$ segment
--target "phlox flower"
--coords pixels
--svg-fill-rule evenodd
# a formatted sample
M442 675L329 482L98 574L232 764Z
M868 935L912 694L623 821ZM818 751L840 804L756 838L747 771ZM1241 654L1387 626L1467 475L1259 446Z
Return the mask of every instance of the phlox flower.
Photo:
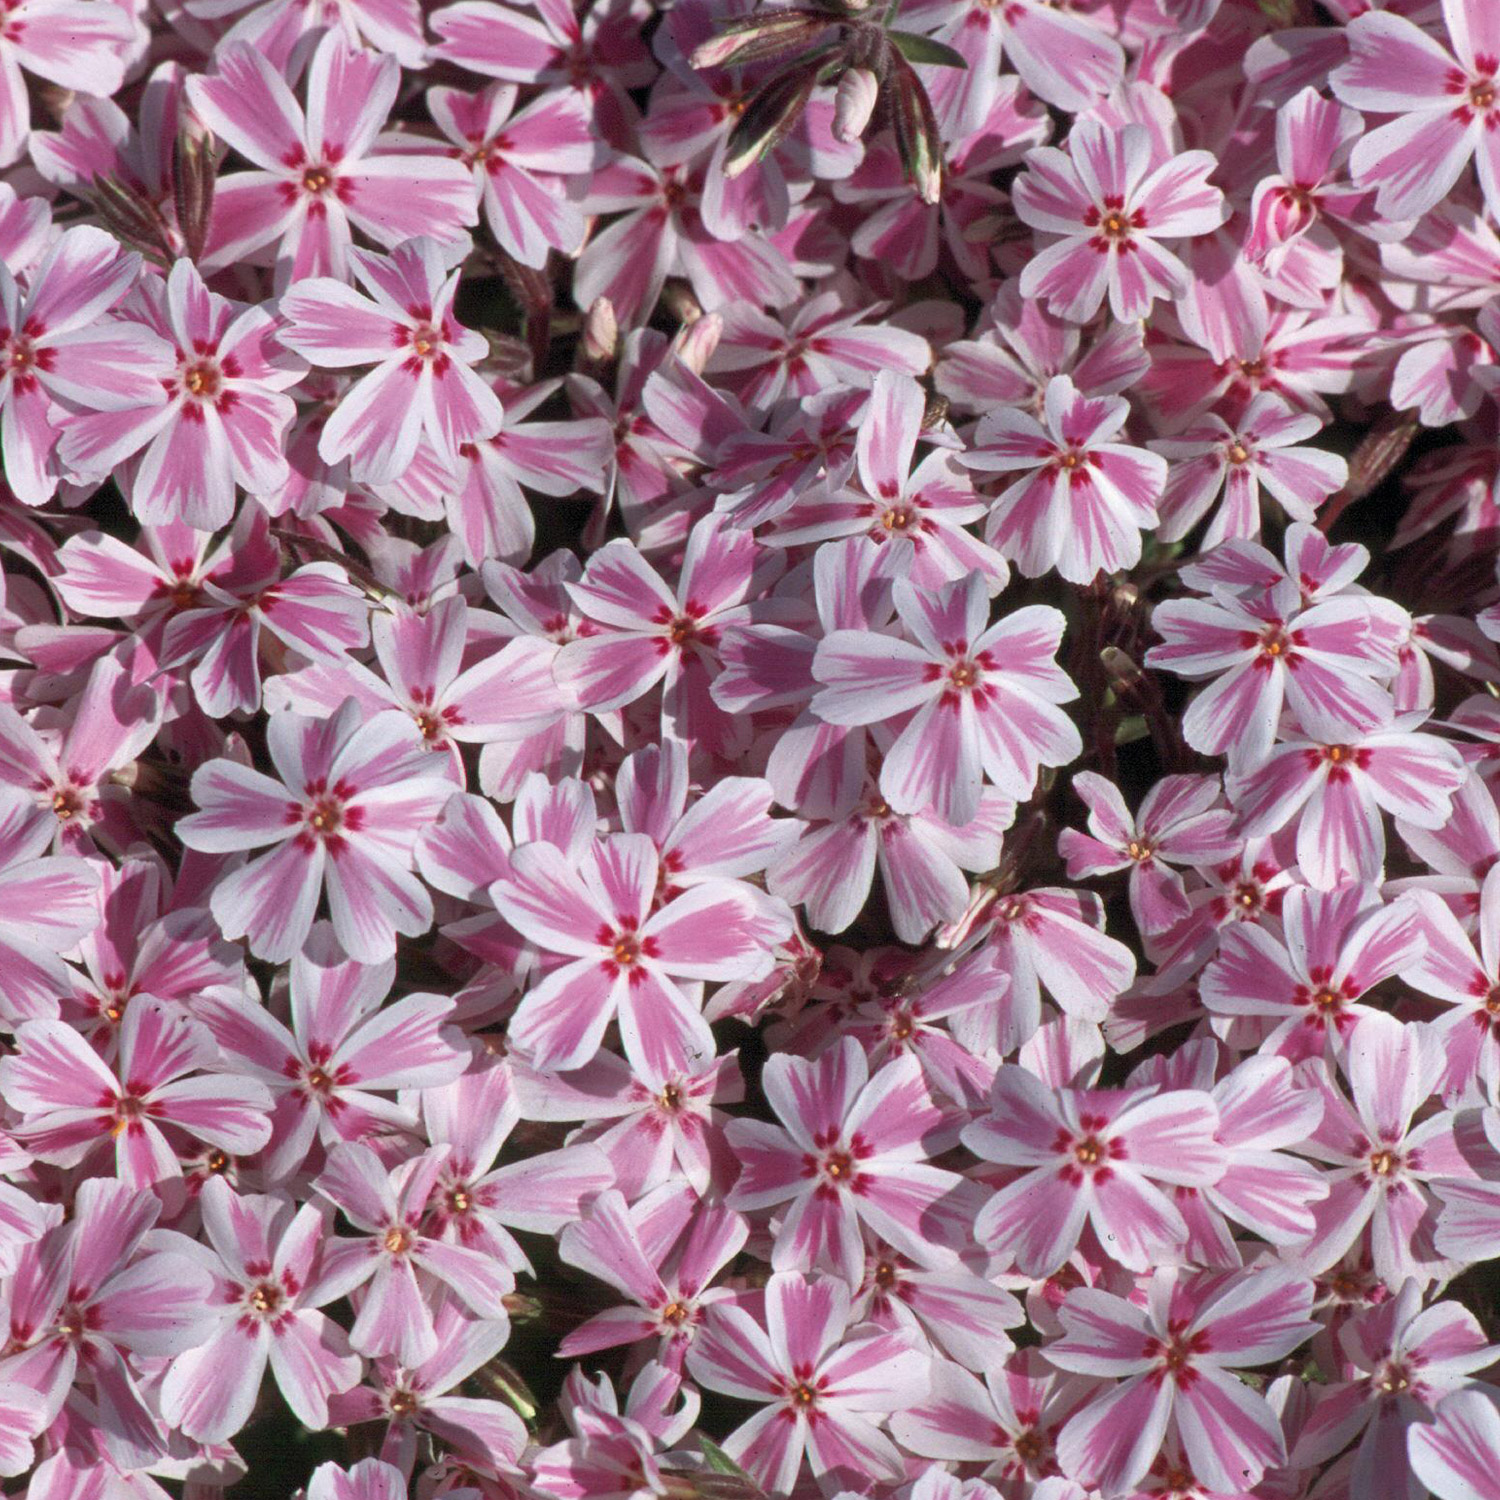
M1069 583L1090 583L1101 572L1116 573L1140 561L1141 530L1153 526L1168 471L1166 461L1154 452L1115 442L1129 415L1129 401L1113 395L1083 396L1067 375L1057 375L1045 387L1042 422L1019 408L1002 407L982 417L973 446L960 460L969 468L989 472L1033 471L1010 485L992 505L985 536L1028 577L1038 577L1054 567Z
M963 1142L980 1158L1023 1169L984 1206L973 1227L980 1243L1030 1276L1045 1277L1056 1271L1074 1251L1087 1221L1110 1257L1138 1272L1175 1255L1187 1238L1187 1224L1162 1187L1210 1187L1225 1173L1229 1154L1216 1138L1219 1114L1210 1096L1197 1090L1093 1092L1081 1089L1050 1089L1019 1065L1002 1066L995 1079L989 1115L964 1129Z
M1059 834L1058 849L1067 862L1068 877L1072 880L1129 869L1128 891L1133 919L1144 934L1162 933L1190 911L1183 880L1169 865L1217 863L1235 856L1242 841L1231 832L1235 815L1221 803L1221 788L1214 777L1164 776L1144 798L1138 814L1132 815L1117 787L1095 772L1079 772L1072 779L1072 788L1089 808L1088 835L1067 828Z
M395 975L394 961L363 965L346 958L327 923L318 923L290 964L290 1029L256 1001L203 997L192 1010L214 1036L225 1058L251 1078L260 1080L273 1095L272 1134L262 1160L268 1181L279 1183L301 1169L316 1139L329 1146L393 1127L416 1128L416 1113L380 1096L401 1089L432 1088L454 1080L470 1061L447 1022L454 1002L431 994L409 995L391 1005L383 1005Z
M1486 0L1443 0L1442 11L1451 44L1451 51L1403 15L1379 10L1359 16L1348 24L1349 59L1330 74L1329 82L1338 99L1354 108L1399 117L1361 136L1349 160L1357 187L1376 189L1379 212L1392 220L1416 219L1449 195L1469 161L1475 160L1481 189L1492 213L1500 213L1500 99L1497 95L1497 76L1500 72L1500 19Z
M308 1202L298 1208L285 1199L237 1195L222 1178L210 1178L198 1197L208 1243L192 1245L192 1259L213 1277L218 1324L200 1344L175 1356L161 1390L166 1420L201 1442L221 1442L240 1430L249 1419L268 1364L285 1399L300 1421L314 1430L327 1424L329 1397L355 1384L361 1363L350 1351L344 1331L317 1309L335 1294L316 1285L320 1253L328 1232L326 1211Z
M531 1271L531 1264L511 1230L553 1235L580 1216L582 1205L615 1183L615 1173L607 1156L592 1144L576 1143L495 1166L501 1151L521 1119L521 1106L512 1079L512 1065L471 1044L468 1071L448 1082L421 1090L420 1117L429 1141L450 1148L438 1174L429 1222L439 1237L478 1250L516 1273Z
M60 432L59 412L82 410L119 411L141 406L157 396L156 373L164 361L171 364L171 352L155 334L137 323L106 319L138 280L142 257L122 250L116 239L100 229L82 224L62 233L21 289L8 266L0 263L0 445L3 449L3 476L13 495L25 505L42 505L54 493L59 479L50 461ZM0 88L9 89L12 80L2 79Z
M438 775L409 716L391 710L367 719L352 698L329 718L318 720L285 711L269 717L267 739L276 778L224 757L207 762L194 773L192 791L199 810L178 822L175 832L189 848L220 854L276 846L218 878L209 903L226 937L246 936L257 955L281 962L300 951L311 928L320 893L326 889L334 932L345 951L360 962L381 962L394 952L396 934L425 931L432 919L431 897L410 870L417 836L455 789Z
M1214 1014L1264 1018L1273 1025L1263 1044L1267 1052L1297 1060L1342 1052L1354 1027L1375 1010L1360 998L1382 981L1416 965L1425 947L1422 920L1410 896L1382 904L1374 887L1352 881L1328 891L1297 885L1288 890L1280 907L1282 936L1278 939L1266 925L1239 922L1221 935L1218 956L1204 969L1199 986L1205 1006Z
M1168 1269L1152 1278L1144 1308L1113 1294L1087 1287L1069 1294L1060 1310L1064 1336L1048 1346L1048 1358L1063 1369L1119 1381L1072 1416L1058 1437L1058 1459L1069 1476L1110 1494L1125 1493L1142 1481L1169 1432L1174 1430L1198 1480L1210 1491L1236 1494L1286 1457L1285 1443L1277 1416L1265 1398L1232 1372L1281 1360L1318 1328L1309 1317L1313 1283L1278 1268L1190 1278Z
M1092 1381L1058 1371L1047 1363L1039 1350L1027 1349L1010 1356L1002 1363L987 1360L982 1379L950 1361L933 1361L928 1395L891 1416L891 1429L899 1444L913 1454L933 1459L986 1464L984 1472L1003 1485L1023 1486L1060 1475L1055 1449L1057 1432L1095 1386Z
M1390 1455L1405 1453L1407 1433L1430 1422L1433 1410L1452 1392L1472 1387L1470 1376L1492 1365L1499 1349L1488 1341L1476 1317L1456 1302L1443 1300L1423 1309L1421 1285L1408 1280L1394 1297L1354 1317L1339 1330L1338 1341L1344 1364L1344 1381L1320 1389L1318 1401L1302 1427L1291 1455L1293 1467L1310 1467L1334 1457L1359 1436L1350 1483L1352 1493L1390 1493L1394 1500L1424 1500L1426 1491L1415 1470L1407 1470L1403 1489Z
M0 166L11 167L24 152L32 124L26 72L64 89L107 98L121 87L137 26L129 12L112 4L90 4L77 0L22 0L6 9L6 25L0 36Z
M1432 1424L1414 1423L1407 1432L1407 1450L1413 1472L1438 1500L1468 1500L1484 1495L1500 1465L1500 1401L1492 1386L1478 1384L1447 1396L1438 1406Z
M646 835L621 833L597 841L579 860L571 861L554 844L524 843L510 855L510 873L491 888L500 914L545 953L566 960L528 991L510 1025L510 1039L538 1068L576 1069L596 1056L610 1020L618 1020L626 1056L639 1065L660 1069L704 1062L715 1054L713 1039L698 1007L676 980L725 980L757 976L771 967L771 950L790 925L775 926L761 901L738 881L706 880L656 907L661 860Z
M553 248L571 256L581 248L585 233L585 218L566 193L563 177L588 173L597 163L600 145L582 96L574 92L549 93L516 113L517 87L497 82L475 95L444 87L430 89L425 97L436 123L457 149L450 152L472 169L488 226L503 250L525 265L540 268Z
M388 1171L370 1146L347 1142L334 1147L313 1186L362 1234L358 1239L333 1238L326 1246L321 1282L331 1298L364 1288L349 1338L354 1350L372 1357L390 1355L409 1368L433 1357L439 1346L433 1310L432 1284L457 1297L477 1318L504 1324L508 1318L503 1298L515 1285L510 1271L482 1252L435 1238L423 1225L425 1209L449 1148L436 1146Z
M1349 468L1343 457L1300 444L1320 431L1324 423L1315 413L1296 412L1274 394L1258 394L1233 424L1210 412L1197 426L1172 437L1153 440L1150 449L1173 462L1160 503L1161 523L1156 532L1161 541L1182 540L1222 496L1222 500L1200 544L1208 552L1227 539L1258 537L1261 527L1261 493L1262 487L1294 521L1311 522L1318 506L1346 483Z
M632 1201L680 1176L697 1192L705 1195L714 1181L727 1181L733 1174L733 1159L723 1135L728 1118L718 1105L742 1102L746 1091L736 1052L719 1056L701 1065L654 1067L601 1051L592 1062L565 1074L537 1074L516 1063L517 1083L528 1119L585 1121L574 1142L595 1144L609 1162L620 1190Z
M343 394L319 437L318 454L330 465L348 457L353 477L373 484L401 478L416 457L419 439L425 436L439 462L451 469L457 465L460 446L490 437L500 428L504 411L494 391L471 367L488 352L483 336L456 323L452 309L460 272L450 271L441 245L423 236L400 244L388 257L351 249L348 261L366 296L327 276L297 282L281 301L282 341L320 367L376 366Z
M1212 599L1171 599L1155 607L1152 623L1164 642L1149 649L1145 661L1189 677L1215 679L1189 705L1181 724L1189 745L1208 754L1228 754L1231 770L1260 764L1271 751L1284 704L1304 733L1330 744L1386 727L1394 712L1389 692L1381 684L1397 670L1396 650L1376 624L1376 613L1361 595L1338 595L1304 608L1297 586L1288 579L1258 597L1236 597L1219 590Z
M182 1008L151 997L139 997L129 1005L119 1028L117 1059L111 1069L74 1028L62 1020L28 1020L17 1029L17 1053L0 1061L0 1075L8 1099L21 1116L15 1132L40 1159L75 1166L99 1150L111 1149L115 1176L135 1189L180 1177L181 1167L173 1141L185 1133L232 1155L251 1155L270 1137L270 1094L261 1082L224 1072L211 1034Z
M1182 297L1191 282L1186 266L1159 242L1212 234L1229 215L1222 193L1206 181L1219 164L1208 151L1190 151L1156 163L1149 131L1132 123L1116 131L1096 121L1084 119L1073 126L1066 151L1040 146L1026 155L1027 168L1013 187L1015 212L1029 226L1062 237L1028 261L1019 281L1022 296L1042 298L1055 314L1081 323L1092 319L1108 296L1113 317L1125 323L1148 315L1156 298Z
M923 1266L952 1266L972 1209L962 1177L928 1163L954 1135L951 1117L933 1102L919 1063L912 1055L893 1059L871 1076L862 1045L847 1036L811 1062L779 1053L767 1062L762 1084L781 1124L742 1119L730 1122L726 1134L742 1169L726 1202L746 1211L779 1206L781 1216L770 1260L776 1271L830 1269L857 1286L865 1263L862 1224Z
M439 1347L429 1358L409 1367L387 1356L369 1362L369 1382L333 1396L329 1404L329 1422L339 1428L384 1420L387 1424L380 1450L383 1457L408 1468L414 1460L419 1434L425 1433L449 1446L458 1460L489 1469L514 1466L527 1442L526 1428L513 1408L501 1401L466 1396L455 1392L504 1348L509 1336L508 1324L469 1317L458 1303L451 1300L441 1303L433 1316Z
M1448 823L1452 796L1465 782L1468 771L1456 746L1436 735L1418 729L1427 716L1421 713L1396 716L1388 730L1350 736L1335 744L1320 743L1303 736L1286 736L1257 768L1232 773L1225 784L1242 832L1251 837L1273 834L1295 821L1297 864L1310 884L1331 890L1348 881L1379 882L1384 872L1386 841L1381 812L1389 812L1406 827L1432 829Z
M910 715L884 756L880 778L881 792L896 812L918 813L930 808L952 825L966 824L978 809L985 776L1015 801L1029 797L1041 766L1064 764L1078 754L1082 743L1075 727L1058 705L1077 697L1075 688L1054 661L1065 623L1060 612L1048 606L1024 606L990 626L988 590L979 574L931 593L921 593L904 578L893 585L896 610L911 639L865 630L832 630L818 645L812 673L823 686L812 702L813 713L833 724L880 724Z
M0 1391L16 1384L41 1393L46 1427L75 1424L81 1412L98 1458L128 1471L161 1462L168 1452L168 1439L141 1388L140 1361L172 1358L202 1345L218 1319L211 1302L215 1281L191 1254L192 1240L172 1231L154 1228L163 1209L160 1197L110 1178L93 1176L79 1181L71 1217L27 1250L8 1297L10 1336L0 1362ZM34 1404L21 1402L21 1433L0 1427L13 1455L34 1417ZM101 1408L110 1414L107 1423L97 1421Z
M1439 1111L1412 1123L1419 1106L1433 1093L1442 1064L1441 1053L1425 1030L1374 1010L1361 1019L1351 1035L1343 1068L1349 1084L1349 1100L1334 1084L1319 1061L1300 1065L1306 1080L1325 1094L1324 1118L1301 1149L1305 1154L1328 1165L1329 1196L1313 1209L1318 1224L1313 1237L1298 1249L1297 1262L1313 1273L1324 1271L1355 1246L1368 1247L1376 1276L1393 1292L1410 1276L1425 1286L1451 1269L1433 1241L1439 1222L1433 1180L1473 1178L1474 1170L1465 1156L1469 1146L1455 1135L1457 1120L1452 1111Z
M193 262L180 258L163 283L145 280L128 308L153 334L167 357L156 369L157 400L149 406L81 415L68 422L57 452L65 467L104 477L144 448L129 489L133 510L143 522L156 525L179 520L200 531L214 531L232 519L237 485L254 496L266 495L285 482L288 471L282 443L296 410L286 391L306 373L306 365L276 345L274 316L267 306L242 306L210 292Z
M398 94L401 69L394 57L350 48L337 29L327 31L307 67L305 112L280 72L256 46L230 45L216 56L216 72L190 77L186 89L194 112L210 130L255 165L256 170L223 175L216 185L205 263L212 270L231 264L275 243L275 289L282 293L294 280L327 276L342 280L348 275L352 225L386 248L421 234L452 244L467 242L464 227L476 223L477 213L471 170L443 153L379 152L376 141Z
M908 1406L927 1391L929 1361L897 1333L851 1331L851 1297L848 1285L834 1277L808 1278L794 1271L773 1274L765 1289L764 1326L737 1304L716 1305L688 1353L688 1369L702 1387L765 1405L725 1440L725 1451L772 1495L789 1496L806 1457L814 1473L849 1480L899 1480L903 1473L902 1456L876 1425L883 1416Z
M367 48L394 56L405 68L421 69L426 59L422 14L417 0L335 0L320 9L294 0L187 0L185 8L192 17L211 20L238 15L220 42L221 50L243 43L269 59L277 68L285 68L298 53L305 38L331 32L340 36L349 50Z
M670 1183L629 1207L620 1193L611 1189L595 1199L580 1220L565 1227L558 1241L562 1260L609 1284L635 1305L613 1306L566 1334L557 1352L566 1358L655 1337L660 1341L657 1357L668 1367L678 1369L709 1307L735 1295L729 1287L711 1287L711 1283L744 1246L750 1228L743 1217L722 1205L701 1204L689 1188Z
M884 370L876 376L859 425L855 454L859 488L824 494L816 488L779 516L777 527L767 534L768 545L788 546L862 533L883 546L905 543L913 553L907 572L917 586L934 590L977 571L995 593L1009 576L1003 558L964 529L984 513L985 505L947 447L938 447L913 466L916 447L922 436L927 398L915 379Z

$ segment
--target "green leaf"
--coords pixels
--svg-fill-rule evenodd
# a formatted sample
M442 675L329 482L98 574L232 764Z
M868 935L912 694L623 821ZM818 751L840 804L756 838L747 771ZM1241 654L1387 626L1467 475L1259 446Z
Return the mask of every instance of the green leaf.
M886 32L887 38L907 60L913 63L962 69L967 69L969 63L961 53L946 44L927 37L895 30Z
M741 1479L754 1488L759 1489L759 1485L710 1437L706 1437L700 1432L698 1436L698 1445L703 1451L704 1459L715 1474L727 1474L736 1479Z

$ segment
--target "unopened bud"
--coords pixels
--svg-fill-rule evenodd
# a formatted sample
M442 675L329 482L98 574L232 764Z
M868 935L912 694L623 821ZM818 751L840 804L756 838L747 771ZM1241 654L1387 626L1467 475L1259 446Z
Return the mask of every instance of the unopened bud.
M703 314L682 329L673 341L679 360L696 374L702 374L719 343L723 333L723 319L717 314Z
M879 85L875 74L867 68L858 67L845 70L838 83L835 98L832 132L836 139L846 144L851 144L859 140L868 125L877 100Z
M618 349L619 329L616 313L609 298L599 297L592 303L587 312L582 333L583 351L590 361L604 363L613 359Z

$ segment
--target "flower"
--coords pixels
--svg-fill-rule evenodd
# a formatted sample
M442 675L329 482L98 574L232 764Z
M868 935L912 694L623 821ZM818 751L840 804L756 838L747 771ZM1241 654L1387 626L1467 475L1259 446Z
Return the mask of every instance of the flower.
M1229 215L1222 193L1205 180L1218 166L1210 152L1192 151L1154 161L1150 134L1144 127L1129 123L1117 132L1095 121L1080 121L1069 134L1067 153L1053 147L1037 147L1026 155L1027 168L1014 185L1014 210L1027 225L1062 237L1029 261L1019 280L1022 296L1042 298L1056 315L1078 322L1089 321L1108 297L1113 316L1124 323L1146 315L1157 297L1182 297L1191 282L1186 266L1159 243L1211 234Z
M765 1326L731 1302L714 1307L688 1354L688 1370L701 1385L739 1399L763 1403L763 1409L726 1439L724 1450L772 1495L790 1495L805 1456L815 1474L896 1481L902 1472L900 1454L876 1426L879 1418L910 1404L926 1391L928 1361L899 1335L883 1332L850 1337L851 1300L848 1285L833 1277L809 1278L795 1271L773 1274L765 1289Z
M218 878L209 901L226 936L248 936L253 952L280 962L301 950L311 929L319 894L326 889L334 932L348 955L364 963L380 962L394 951L396 934L424 931L433 919L430 896L410 871L416 837L452 792L454 784L432 773L419 733L407 715L392 710L364 720L359 704L350 698L330 719L318 720L287 712L271 717L267 743L276 778L227 758L210 761L194 774L192 791L200 810L177 822L177 835L190 847L214 854L277 846Z

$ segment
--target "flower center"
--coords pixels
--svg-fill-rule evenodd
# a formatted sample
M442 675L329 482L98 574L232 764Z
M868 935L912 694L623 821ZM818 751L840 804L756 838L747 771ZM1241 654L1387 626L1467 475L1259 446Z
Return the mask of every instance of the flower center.
M343 809L338 801L325 797L316 800L307 814L306 820L310 829L319 836L329 837L338 833L343 824Z
M846 1151L831 1152L823 1161L823 1174L833 1182L838 1183L847 1180L853 1172L853 1159Z
M400 1388L390 1393L388 1400L388 1407L392 1417L403 1417L412 1415L419 1409L420 1401L416 1394L404 1388Z
M1154 846L1145 840L1131 839L1127 845L1127 852L1132 859L1142 863L1149 861L1154 855Z
M1468 93L1469 103L1473 109L1482 112L1490 110L1494 105L1496 97L1496 87L1494 77L1483 77L1471 83Z
M1399 1361L1392 1360L1387 1362L1373 1379L1374 1388L1387 1395L1399 1394L1409 1389L1412 1383L1410 1373L1406 1366Z
M1262 632L1260 649L1264 656L1274 659L1280 658L1288 652L1288 640L1285 632L1280 625L1270 625Z
M640 952L639 942L635 937L628 935L622 935L615 941L612 951L614 961L622 967L628 967L637 962Z
M1023 1464L1034 1466L1038 1464L1046 1457L1048 1447L1046 1438L1034 1428L1029 1428L1015 1435L1011 1445L1016 1455Z
M1236 465L1244 465L1249 459L1250 455L1249 451L1242 442L1236 440L1227 447L1227 457L1230 463Z
M674 1113L681 1108L683 1100L682 1091L676 1084L667 1083L662 1089L658 1096L658 1101L662 1108L670 1113Z
M267 1316L275 1314L282 1302L283 1294L280 1287L270 1282L263 1282L256 1285L251 1291L247 1300L252 1310L260 1315Z
M874 1285L882 1290L889 1290L897 1283L896 1267L890 1262L882 1259L876 1266L873 1277Z
M908 509L900 507L890 507L882 514L881 525L888 532L905 531L912 523L912 514Z
M664 1323L674 1327L679 1327L688 1319L690 1309L684 1304L675 1300L668 1303L661 1311L660 1320Z
M450 1211L458 1216L469 1212L472 1202L469 1192L462 1186L456 1186L450 1190L447 1196L447 1205Z
M71 788L64 788L57 791L51 799L52 810L59 821L66 822L83 812L83 802L78 792Z
M676 618L671 622L668 632L669 639L675 645L681 646L694 638L698 632L697 622L689 616L684 615Z
M1101 233L1109 239L1118 240L1128 238L1130 230L1129 220L1123 212L1118 210L1110 210L1101 217L1099 228Z
M182 373L182 383L185 390L190 396L204 400L210 400L219 392L221 381L220 367L213 361L201 360L185 368Z
M222 1175L230 1168L231 1158L222 1150L215 1148L209 1152L204 1162L205 1171L213 1175Z
M1398 1173L1401 1165L1400 1154L1388 1148L1381 1148L1371 1153L1369 1160L1371 1172L1378 1177L1388 1178Z
M443 347L443 337L439 330L429 323L420 323L410 332L410 342L414 352L420 359L433 360Z
M383 1248L393 1256L404 1255L411 1247L414 1237L409 1229L399 1224L388 1228L383 1237Z
M1095 1136L1089 1136L1077 1142L1073 1149L1074 1156L1081 1165L1089 1167L1097 1165L1103 1158L1106 1153L1105 1148Z
M333 170L324 163L308 167L302 174L302 188L310 195L319 196L329 191L333 183Z
M804 1381L800 1381L793 1385L789 1393L789 1397L793 1405L804 1410L810 1408L816 1403L817 1393L813 1386Z

